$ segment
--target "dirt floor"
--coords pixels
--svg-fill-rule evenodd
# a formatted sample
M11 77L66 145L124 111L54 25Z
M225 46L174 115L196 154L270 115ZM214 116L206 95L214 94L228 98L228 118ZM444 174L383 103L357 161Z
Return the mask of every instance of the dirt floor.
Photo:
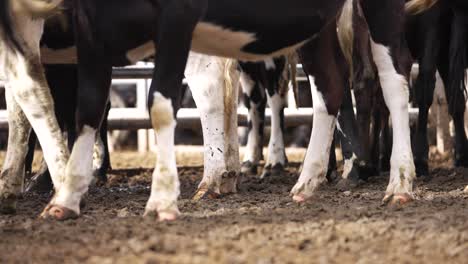
M373 177L364 185L350 192L340 192L332 185L324 185L310 203L303 205L293 204L288 194L295 181L303 151L287 150L292 162L284 176L263 181L251 178L243 184L239 193L214 200L195 202L189 200L202 176L202 162L200 149L178 150L179 173L181 180L182 194L179 204L182 215L178 221L170 223L160 223L142 216L149 193L149 184L155 156L132 153L114 153L112 159L114 170L109 174L110 180L106 187L93 187L90 191L82 217L78 219L59 223L36 219L39 213L49 200L47 195L27 194L20 201L17 214L12 216L0 216L0 263L225 263L464 263L468 263L468 194L462 190L468 183L468 170L449 168L444 160L432 163L432 179L428 181L417 180L415 184L416 201L403 208L388 208L380 203L387 183L387 175Z

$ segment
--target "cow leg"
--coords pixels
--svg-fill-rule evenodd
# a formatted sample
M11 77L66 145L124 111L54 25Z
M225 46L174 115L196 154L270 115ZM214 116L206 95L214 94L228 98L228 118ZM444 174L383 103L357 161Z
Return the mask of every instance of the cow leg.
M421 57L419 60L419 73L416 81L414 87L417 102L419 109L418 121L415 132L413 136L413 148L414 160L417 176L428 176L429 172L428 165L429 146L427 134L428 112L432 104L436 80L436 71L437 59L439 52L439 37L441 37L438 30L438 26L436 25L432 27L428 27L424 40Z
M68 148L71 152L75 138L74 136L75 124L76 96L77 84L77 70L76 65L45 65L45 73L54 103L54 111L61 130L68 138ZM47 165L44 160L38 172L34 175L32 177L26 186L25 191L28 192L32 191L42 193L48 193L53 189L53 185ZM34 132L30 138L30 140L35 138Z
M449 51L449 70L448 77L449 81L446 87L446 96L449 106L449 112L453 119L455 130L455 166L468 167L468 142L464 126L465 102L466 85L464 83L466 79L465 72L468 67L468 52L465 44L468 42L468 16L464 13L457 9L455 9L451 30L450 46Z
M265 90L258 81L254 81L250 75L243 72L241 72L240 81L243 92L244 103L249 112L248 119L248 137L243 160L241 168L241 172L250 175L256 175L259 163L263 158L263 147L264 129L266 100Z
M338 132L344 159L344 166L342 176L338 184L338 188L344 190L357 187L360 181L359 168L359 161L362 156L362 152L359 140L354 112L352 103L351 92L349 85L345 85L344 97L340 112L338 115Z
M315 82L315 86L311 85L314 109L313 124L310 142L306 154L302 171L298 180L291 192L295 201L302 202L311 197L318 186L325 180L328 166L330 149L336 122L336 116L340 108L343 97L343 88L349 80L347 64L338 42L336 28L336 24L332 23L325 27L323 31L317 39L308 43L300 49L299 54L305 71L309 75L311 80Z
M54 186L56 190L60 189L63 179L65 167L69 154L54 113L54 104L43 72L39 54L39 40L42 33L43 21L39 19L35 20L31 20L24 16L18 16L14 18L16 23L24 26L18 27L18 34L24 36L25 43L28 47L24 56L15 51L2 51L6 53L2 61L9 84L8 86L16 102L21 108L35 131L43 149L44 157L48 165ZM9 64L9 68L4 66Z
M237 62L216 57L191 53L185 74L194 99L200 114L203 131L204 147L204 171L203 178L194 197L194 201L204 198L216 197L221 194L237 192L236 186L240 173L239 152L237 132L237 96L239 80L239 75L236 69Z
M271 133L268 148L268 155L264 169L262 173L261 178L272 176L278 176L282 174L286 165L287 161L285 150L284 138L283 134L284 130L284 108L286 104L286 100L285 95L281 95L277 90L272 92L274 94L267 93L267 98L268 102L271 112Z
M93 166L93 150L97 132L101 124L108 101L109 89L111 82L111 77L112 67L107 57L101 56L105 53L100 51L98 48L88 46L88 42L81 39L82 34L77 34L78 60L79 58L78 71L78 81L79 85L77 93L76 128L77 138L73 146L73 149L65 171L65 180L63 185L54 196L52 200L42 213L42 217L50 217L60 220L78 217L80 213L80 203L83 196L88 190L88 188L93 178L92 172Z
M24 163L28 150L28 139L31 129L29 122L20 107L15 100L13 96L10 88L6 88L5 92L7 105L9 130L7 152L0 176L0 214L8 214L16 212L16 204L18 196L21 194L23 186L25 170L25 163Z
M111 168L110 161L110 156L108 146L107 134L108 130L107 124L107 119L111 106L109 102L106 107L105 115L104 116L99 130L99 134L94 145L93 156L93 175L98 184L102 184L107 182L107 171Z
M407 78L408 78L411 64L407 59L409 52L403 35L404 21L404 1L387 0L378 2L366 0L363 6L369 25L372 38L371 45L372 54L377 67L385 102L389 109L391 115L393 128L393 143L391 161L390 181L383 201L398 204L409 202L412 198L413 182L415 175L415 171L411 148L408 105L409 94ZM382 10L385 12L376 12L376 10Z
M153 172L151 194L146 206L145 215L157 214L160 221L169 220L175 220L179 213L177 205L177 199L180 193L175 154L174 137L176 122L175 116L180 103L183 76L190 48L192 35L195 25L202 13L201 5L187 4L187 1L170 1L165 4L159 17L160 25L157 44L158 50L155 59L155 69L148 99L148 106L153 127L155 131L157 144L157 157L156 166Z

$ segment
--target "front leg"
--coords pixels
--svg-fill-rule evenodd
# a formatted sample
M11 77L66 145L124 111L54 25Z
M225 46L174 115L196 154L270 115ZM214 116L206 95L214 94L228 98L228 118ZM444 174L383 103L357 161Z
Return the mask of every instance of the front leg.
M234 60L224 59L216 57L191 53L185 74L190 88L199 111L203 130L204 148L204 174L194 198L196 200L206 197L216 197L221 194L237 192L236 188L240 171L238 138L237 133L237 99L239 80L239 74L236 68L237 64Z
M190 49L193 30L203 11L200 5L193 4L189 1L167 1L163 4L159 19L159 33L156 43L158 50L155 59L155 68L148 98L148 107L157 142L157 159L152 178L151 194L146 206L145 215L157 215L160 221L169 220L175 220L179 214L177 201L180 191L175 156L174 136L176 123L176 114L179 107L182 87L182 80Z

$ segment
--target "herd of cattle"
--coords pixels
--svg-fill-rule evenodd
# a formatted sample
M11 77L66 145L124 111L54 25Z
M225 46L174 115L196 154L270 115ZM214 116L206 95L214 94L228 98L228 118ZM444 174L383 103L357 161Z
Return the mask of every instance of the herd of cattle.
M314 192L329 176L336 160L331 145L340 141L346 163L339 184L347 188L379 170L390 169L390 179L383 201L390 204L402 204L412 201L414 176L428 176L427 115L432 101L437 71L441 74L455 127L455 165L468 167L468 143L464 127L465 99L465 70L468 65L468 4L461 0L300 0L294 1L246 0L133 0L0 0L0 77L5 80L9 128L8 150L0 177L0 213L15 213L17 199L22 191L29 147L35 142L30 133L33 128L42 147L54 191L53 197L40 216L60 220L79 217L82 197L95 177L104 180L109 158L106 154L106 114L113 66L123 66L154 57L155 68L148 98L148 107L157 142L157 160L152 178L151 194L144 215L154 215L160 220L174 220L179 213L177 205L179 186L174 145L175 114L180 106L183 77L187 81L200 112L205 150L203 178L194 197L198 200L216 197L222 194L236 192L240 176L246 173L255 174L261 158L265 107L267 102L272 112L272 130L266 163L261 178L281 173L287 162L283 138L285 97L289 82L294 77L297 59L302 64L311 85L314 114L311 137L299 178L291 193L294 201L301 203L313 198ZM240 85L250 115L248 140L244 162L240 165L237 129L237 90ZM409 96L419 107L417 128L411 143L408 108ZM379 151L380 134L389 135L389 116L392 124L392 146ZM413 62L419 63L419 74L411 93L407 82ZM351 88L356 96L356 117L353 108ZM379 162L379 152L387 153L386 158ZM38 184L45 179L41 175L32 182ZM336 127L338 131L337 142L333 140Z

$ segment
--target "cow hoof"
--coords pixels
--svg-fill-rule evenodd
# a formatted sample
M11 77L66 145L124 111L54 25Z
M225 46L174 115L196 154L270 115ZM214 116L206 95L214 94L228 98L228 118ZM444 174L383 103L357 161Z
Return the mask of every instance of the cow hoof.
M16 213L17 203L17 199L16 195L8 195L7 197L3 198L0 199L0 214L14 214Z
M419 177L424 177L429 175L429 170L427 160L414 160L415 167L416 171L416 175Z
M199 188L195 194L192 198L193 201L198 201L208 199L216 199L220 197L220 194L215 192L210 189L206 188Z
M62 206L56 205L48 205L44 210L41 215L41 218L48 219L53 219L59 221L63 221L73 219L77 219L79 216L79 214L70 209L67 208Z
M100 186L98 187L104 186L107 182L108 179L107 176L106 172L101 169L96 169L95 171L94 169L93 175L95 179L96 183L95 181L96 186Z
M44 193L48 193L52 191L53 189L53 184L50 175L48 171L45 172L41 173L39 173L34 175L26 186L25 191L26 192Z
M347 178L345 179L341 179L336 185L339 191L348 191L356 188L361 184L361 180L353 178Z
M246 175L257 175L258 169L258 165L253 163L254 162L248 161L246 161L242 163L241 168L241 173L245 174Z
M302 194L296 194L295 196L294 194L292 198L294 202L301 204L301 203L305 203L309 198L306 196Z
M398 193L396 194L390 194L385 196L383 200L383 204L386 204L390 206L402 206L407 204L411 202L413 199L411 195L407 193Z
M464 157L458 157L457 159L456 157L455 163L455 167L463 167L468 168L468 158Z
M236 193L237 191L237 183L239 174L235 171L230 171L228 172L224 172L221 177L220 193L223 194Z
M280 163L278 163L274 165L269 164L265 166L262 173L260 177L260 179L263 179L269 177L274 177L281 176L284 172L284 166Z
M330 169L327 171L326 178L329 183L334 183L338 181L341 177L339 176L337 171L333 169Z
M144 212L144 217L148 217L157 218L158 221L160 222L175 221L179 215L180 213L176 210L163 210L158 212L157 210L148 210Z

